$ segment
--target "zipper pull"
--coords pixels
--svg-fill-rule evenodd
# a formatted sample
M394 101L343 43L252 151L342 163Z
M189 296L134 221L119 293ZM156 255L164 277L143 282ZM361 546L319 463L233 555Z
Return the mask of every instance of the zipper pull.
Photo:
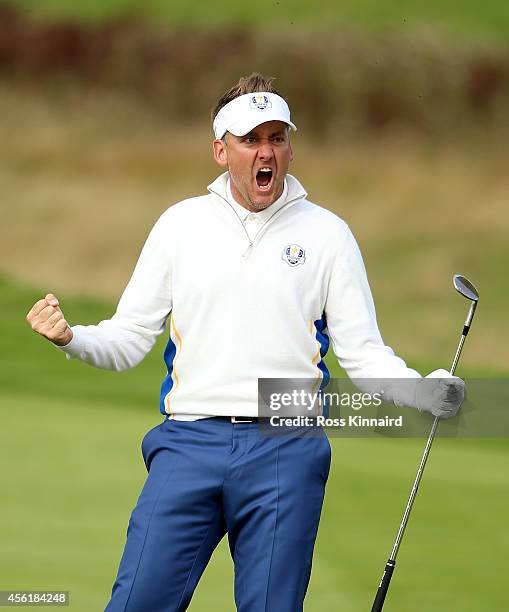
M242 255L243 260L244 259L247 259L250 255L253 247L253 243L251 242L250 241L249 245Z

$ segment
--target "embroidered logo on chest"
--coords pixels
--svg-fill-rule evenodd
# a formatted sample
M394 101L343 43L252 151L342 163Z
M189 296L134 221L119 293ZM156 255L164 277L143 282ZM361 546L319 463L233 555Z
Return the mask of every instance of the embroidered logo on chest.
M283 249L282 258L285 261L292 267L299 265L303 265L305 262L305 251L300 245L292 244L287 246Z

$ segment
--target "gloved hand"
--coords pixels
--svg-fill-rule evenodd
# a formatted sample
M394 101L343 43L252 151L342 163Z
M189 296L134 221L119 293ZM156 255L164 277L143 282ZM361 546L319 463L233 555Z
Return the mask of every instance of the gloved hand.
M452 376L446 369L437 369L418 381L416 387L416 393L415 397L418 410L422 412L429 412L435 416L447 419L456 415L464 398L464 381L456 376Z

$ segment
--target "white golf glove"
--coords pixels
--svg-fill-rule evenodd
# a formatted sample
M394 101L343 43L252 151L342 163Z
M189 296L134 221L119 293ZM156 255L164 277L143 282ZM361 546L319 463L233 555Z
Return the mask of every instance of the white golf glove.
M452 376L446 369L437 369L418 381L416 387L415 399L418 410L422 412L429 412L433 415L445 419L450 418L456 415L464 398L464 389L465 385L463 380L456 376Z

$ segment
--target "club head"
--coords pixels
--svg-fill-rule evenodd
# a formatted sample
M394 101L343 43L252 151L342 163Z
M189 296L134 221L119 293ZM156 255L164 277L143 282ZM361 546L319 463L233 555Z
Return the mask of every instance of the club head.
M453 277L453 283L456 290L462 295L466 298L476 303L479 299L479 295L477 290L473 284L465 277L456 273Z

